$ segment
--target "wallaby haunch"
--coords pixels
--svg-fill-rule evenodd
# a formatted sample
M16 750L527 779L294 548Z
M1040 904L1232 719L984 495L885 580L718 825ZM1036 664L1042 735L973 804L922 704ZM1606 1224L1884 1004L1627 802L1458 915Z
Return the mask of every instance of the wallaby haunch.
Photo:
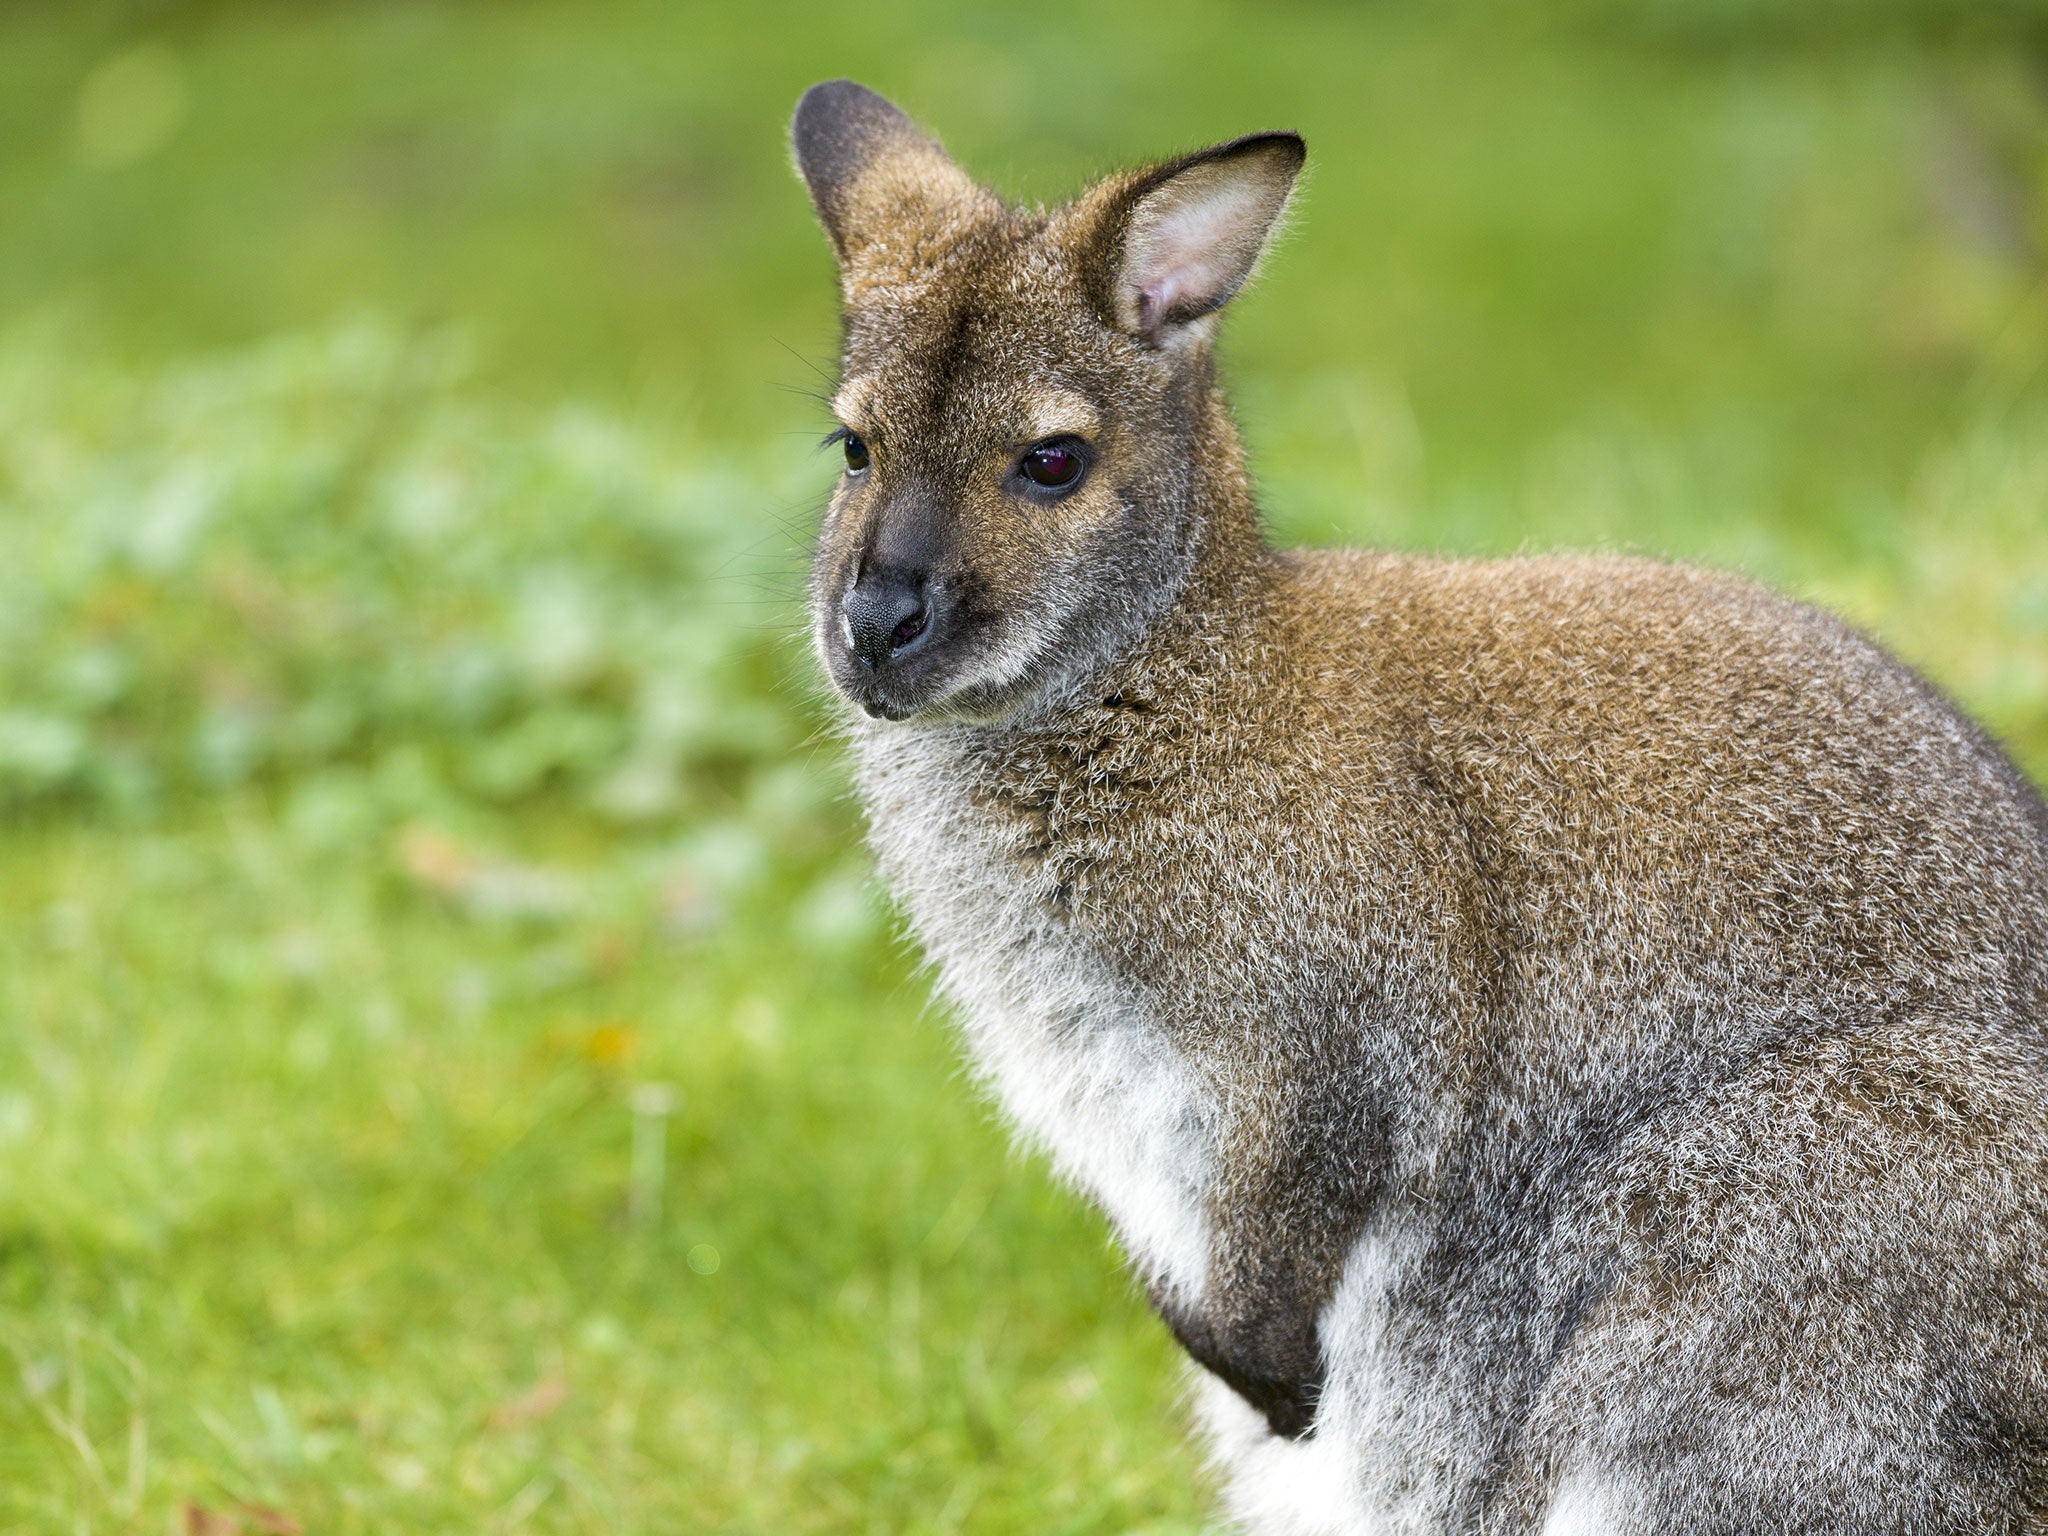
M1263 133L1104 182L1053 212L1006 207L881 97L843 81L807 92L794 118L795 152L842 271L844 472L814 564L815 643L847 712L878 859L963 1022L971 1057L1015 1122L1105 1211L1168 1326L1205 1371L1199 1407L1235 1518L1256 1533L2048 1533L2048 808L1994 742L1928 685L1839 621L1730 577L1642 561L1563 557L1482 563L1267 547L1211 363L1212 331L1286 205L1305 150L1295 134Z

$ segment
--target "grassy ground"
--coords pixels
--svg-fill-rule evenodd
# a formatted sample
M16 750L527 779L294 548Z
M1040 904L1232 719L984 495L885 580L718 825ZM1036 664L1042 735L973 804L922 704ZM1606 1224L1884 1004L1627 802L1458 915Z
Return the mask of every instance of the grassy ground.
M1234 382L1280 532L1480 553L1559 544L1635 547L1739 566L1852 613L1980 710L2039 777L2048 768L2048 26L2030 5L1580 2L1532 7L1037 7L963 15L920 3L757 12L607 4L26 5L0 22L0 1168L0 1529L31 1531L1181 1531L1203 1528L1200 1469L1180 1443L1174 1353L1122 1282L1098 1221L1004 1149L871 891L806 658L791 640L806 524L831 468L809 450L832 328L829 263L783 160L780 124L802 84L846 72L898 94L1007 191L1049 198L1116 160L1280 122L1308 132L1316 166L1293 233L1228 334Z

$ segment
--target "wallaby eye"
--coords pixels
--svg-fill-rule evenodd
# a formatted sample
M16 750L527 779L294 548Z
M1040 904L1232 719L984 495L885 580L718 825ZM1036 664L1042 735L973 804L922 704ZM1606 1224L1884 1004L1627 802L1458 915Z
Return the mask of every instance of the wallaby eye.
M867 443L858 435L848 431L842 439L847 469L849 473L857 474L866 470L870 463L870 454Z
M1070 438L1040 444L1027 451L1020 463L1019 472L1032 484L1048 490L1065 490L1077 482L1085 466L1080 445Z

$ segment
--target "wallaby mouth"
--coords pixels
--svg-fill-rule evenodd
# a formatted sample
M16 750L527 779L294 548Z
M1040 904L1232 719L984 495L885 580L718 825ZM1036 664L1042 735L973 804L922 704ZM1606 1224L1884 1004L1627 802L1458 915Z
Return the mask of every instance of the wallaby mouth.
M870 718L899 722L906 721L921 712L930 703L927 698L916 696L897 679L872 678L849 681L834 677L840 692ZM914 694L923 696L928 690L918 689Z

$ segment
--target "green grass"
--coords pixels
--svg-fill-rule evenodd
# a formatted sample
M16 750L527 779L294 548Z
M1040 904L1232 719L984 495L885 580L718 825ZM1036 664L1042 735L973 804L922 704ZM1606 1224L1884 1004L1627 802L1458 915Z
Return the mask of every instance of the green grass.
M810 515L831 471L811 450L832 328L830 265L785 162L781 123L804 83L849 72L899 96L1005 190L1051 198L1116 161L1281 122L1307 131L1315 163L1294 229L1227 331L1231 378L1281 534L1481 553L1561 545L1637 548L1740 567L1852 614L1973 705L2039 778L2048 758L2048 24L2034 5L1633 0L1516 5L943 9L909 0L842 10L389 3L25 5L0 20L0 1086L0 1528L16 1531L1193 1531L1205 1528L1201 1469L1181 1442L1179 1365L1087 1212L1004 1146L866 877L796 606Z
M771 885L738 905L730 927L694 934L599 903L552 920L485 918L420 882L380 839L341 850L293 834L271 805L233 798L184 821L117 839L69 830L23 838L4 860L7 1040L0 1117L13 1184L0 1233L10 1396L0 1439L0 1521L10 1529L161 1529L167 1503L287 1510L309 1530L1095 1528L1192 1509L1172 1448L1168 1352L1114 1280L1098 1225L1005 1164L996 1137L949 1082L948 1054L894 955L847 929L791 934L787 890ZM611 855L547 826L550 869L590 880ZM635 1120L667 1127L656 1178L633 1176ZM676 1089L667 1120L634 1110L636 1084Z

